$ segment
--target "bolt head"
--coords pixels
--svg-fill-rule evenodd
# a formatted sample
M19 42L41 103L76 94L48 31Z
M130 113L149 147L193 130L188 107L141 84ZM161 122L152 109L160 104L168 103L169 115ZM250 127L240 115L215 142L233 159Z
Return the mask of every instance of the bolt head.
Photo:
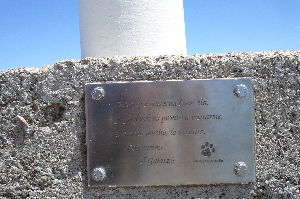
M236 175L240 176L244 176L248 173L249 169L248 171L248 165L247 167L246 163L242 162L237 162L235 165L234 170Z
M102 167L97 167L93 169L92 174L92 178L96 181L103 181L106 177L106 172L104 168Z
M247 95L248 91L247 87L245 85L241 84L239 85L237 85L234 90L234 93L236 97L241 98L245 97Z
M97 87L95 88L94 88L91 94L92 98L92 99L96 100L100 100L99 101L103 99L105 96L105 92L103 88L101 87Z

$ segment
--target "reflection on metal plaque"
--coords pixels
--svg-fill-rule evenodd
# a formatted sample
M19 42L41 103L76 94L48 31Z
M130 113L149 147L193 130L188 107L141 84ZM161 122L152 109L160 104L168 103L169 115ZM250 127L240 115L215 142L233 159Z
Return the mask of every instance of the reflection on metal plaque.
M253 182L255 178L254 155L254 132L252 83L250 78L238 78L236 79L220 79L176 81L96 83L86 84L85 95L87 130L87 160L88 182L89 186L136 186L159 185L178 185L228 183L240 183Z

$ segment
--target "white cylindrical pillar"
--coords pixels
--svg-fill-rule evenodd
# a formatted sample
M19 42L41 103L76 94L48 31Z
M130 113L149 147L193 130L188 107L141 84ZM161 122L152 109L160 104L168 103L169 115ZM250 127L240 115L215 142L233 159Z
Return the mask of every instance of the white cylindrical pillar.
M186 44L184 18L183 4L183 0L78 0L80 25L81 51L82 58L89 57L108 57L116 55L167 55L186 54Z

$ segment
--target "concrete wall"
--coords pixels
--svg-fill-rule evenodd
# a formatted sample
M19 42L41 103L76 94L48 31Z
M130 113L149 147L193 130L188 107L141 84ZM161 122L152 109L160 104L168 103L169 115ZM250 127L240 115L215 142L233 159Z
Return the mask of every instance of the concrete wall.
M38 69L25 68L21 69L13 69L0 72L0 196L7 197L19 198L28 196L34 198L56 197L61 198L91 198L95 197L124 198L143 198L147 197L156 198L219 198L256 197L260 198L277 197L300 197L299 172L300 163L299 159L300 144L299 140L300 132L300 51L278 51L280 52L241 53L183 56L130 57L120 57L97 59L87 59L80 61L63 61ZM244 184L203 185L170 187L94 188L87 187L85 134L84 84L89 82L154 80L208 78L228 78L231 77L253 77L256 148L256 183Z

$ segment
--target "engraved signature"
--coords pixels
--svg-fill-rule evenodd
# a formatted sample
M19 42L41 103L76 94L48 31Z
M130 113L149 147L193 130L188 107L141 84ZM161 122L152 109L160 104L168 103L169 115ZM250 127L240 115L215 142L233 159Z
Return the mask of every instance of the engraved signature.
M166 158L162 157L151 158L145 157L142 163L141 161L141 164L148 164L148 166L159 164L169 164L174 163L175 159L174 157L170 158Z

